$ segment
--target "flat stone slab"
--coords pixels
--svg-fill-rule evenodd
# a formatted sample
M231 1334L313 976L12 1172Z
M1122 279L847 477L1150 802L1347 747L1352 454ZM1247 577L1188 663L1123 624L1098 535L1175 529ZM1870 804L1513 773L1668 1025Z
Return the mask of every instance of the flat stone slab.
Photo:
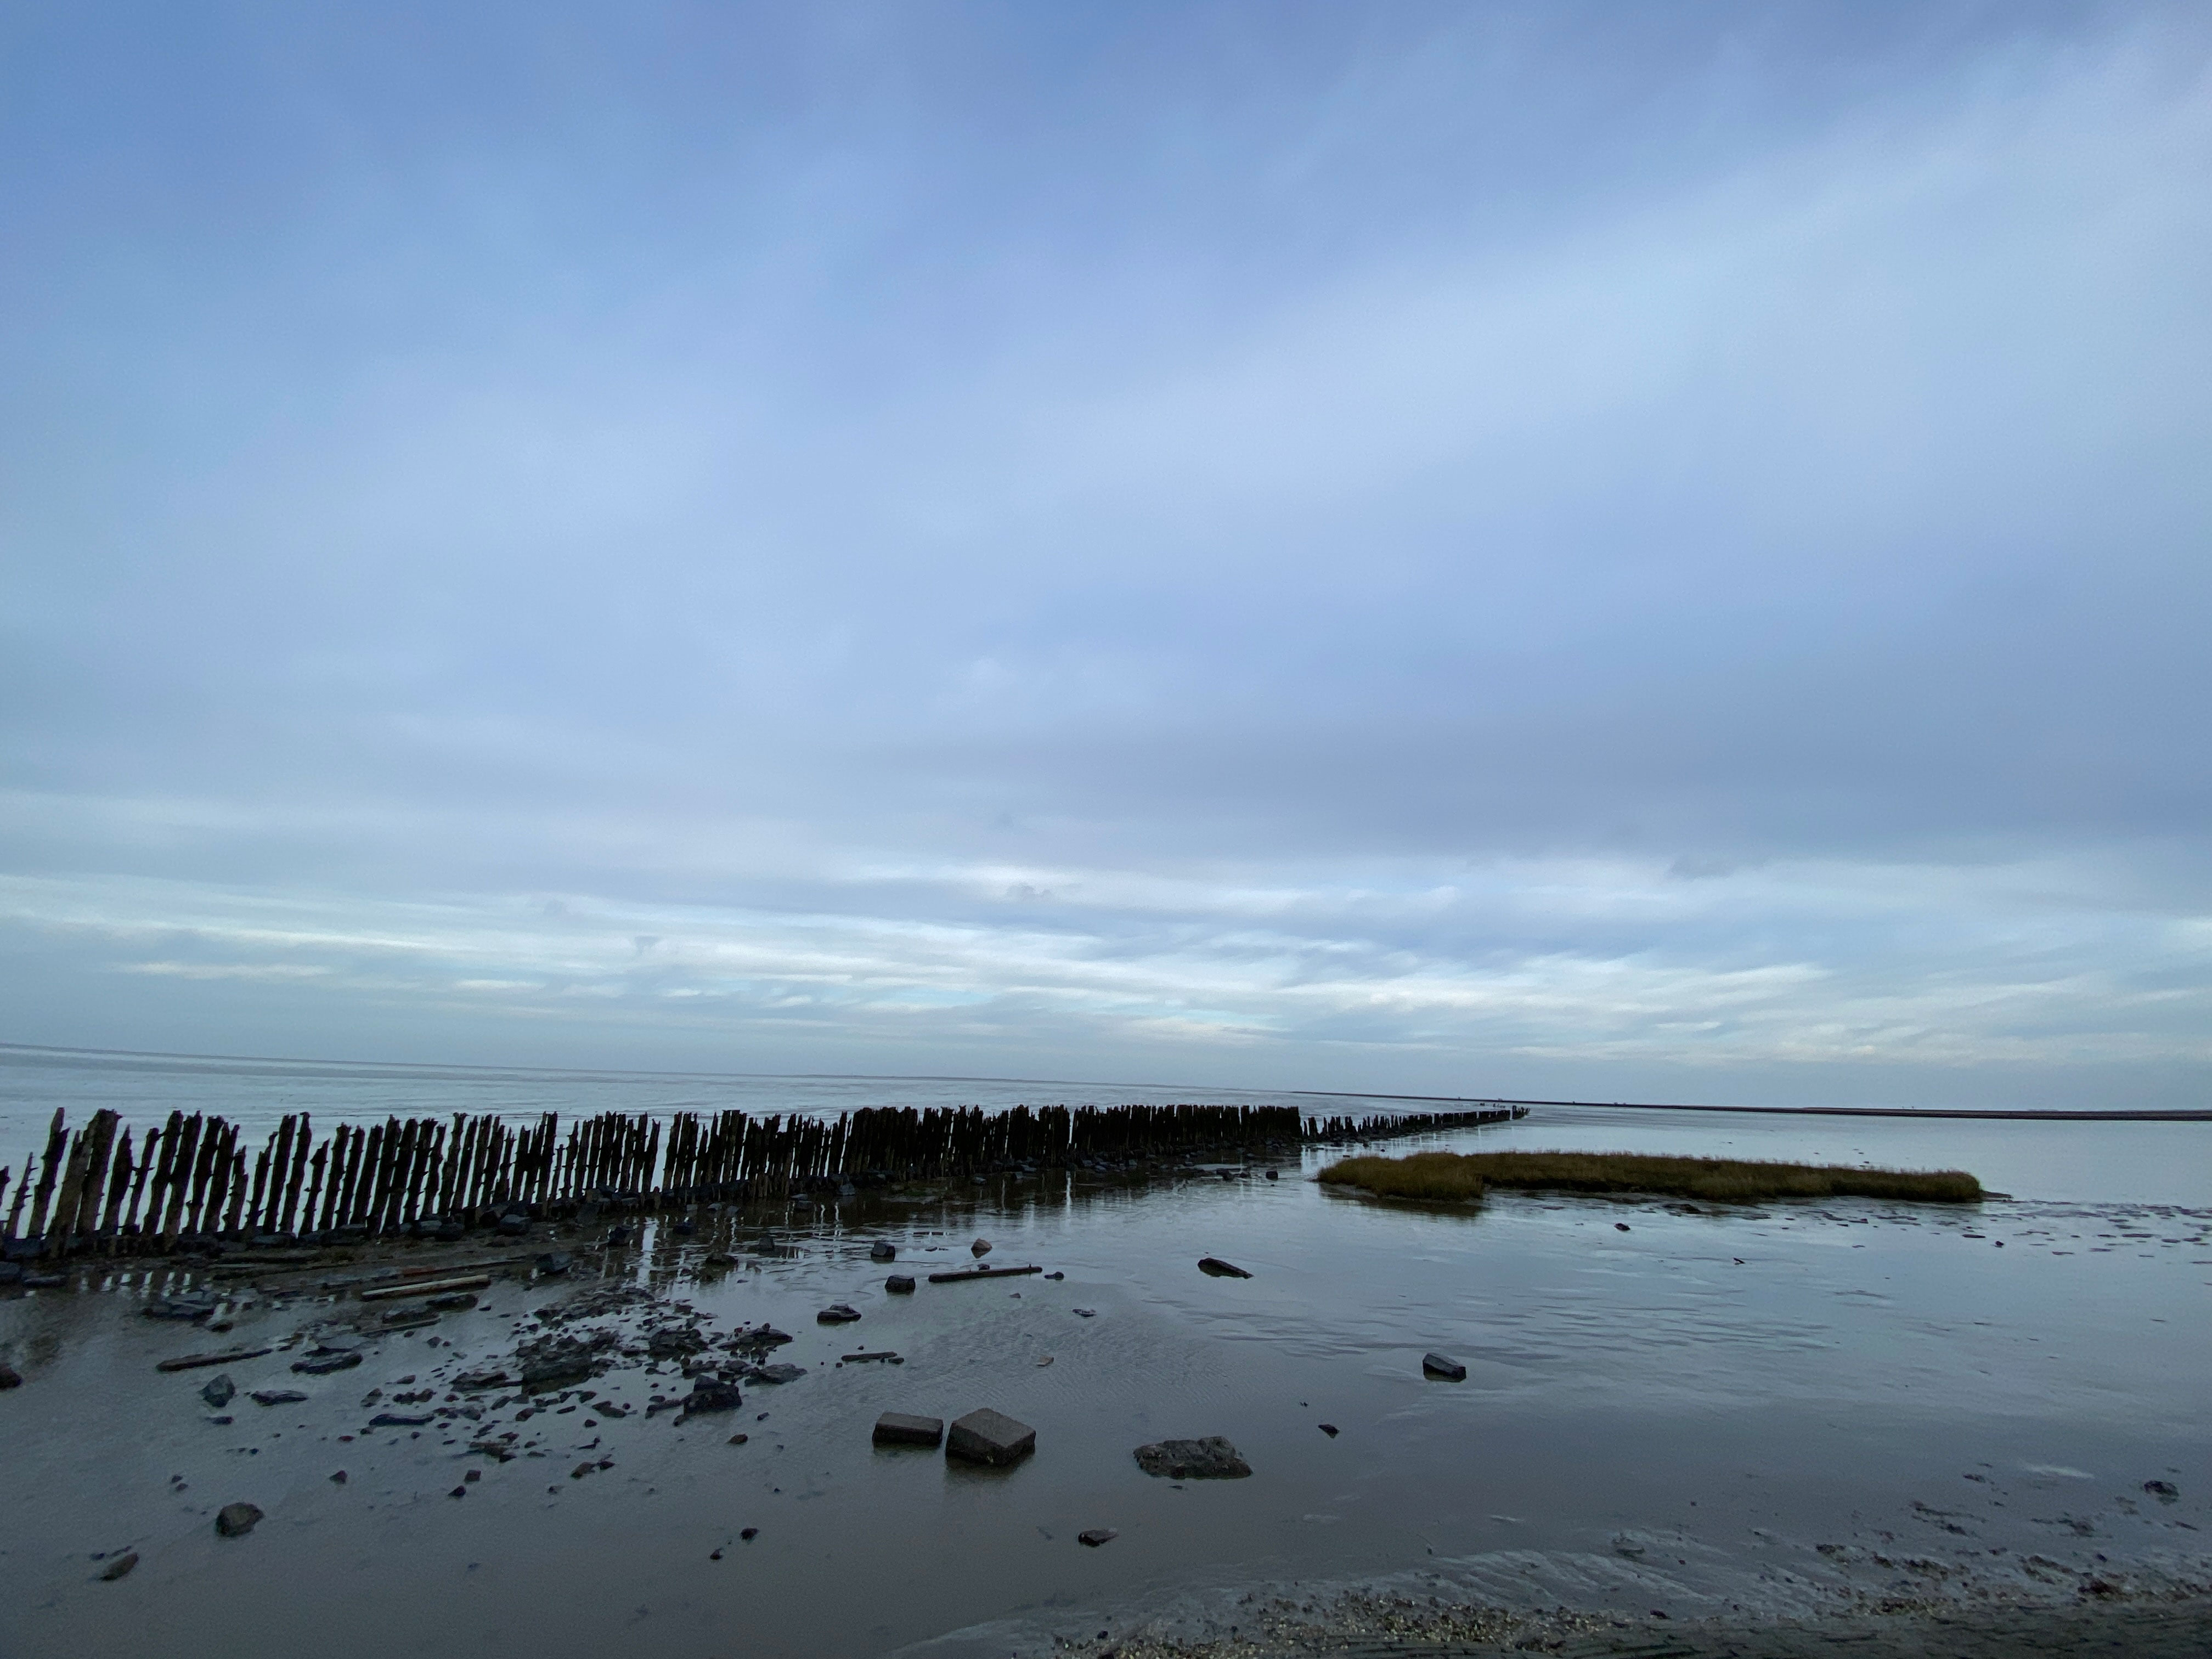
M1447 1356L1435 1352L1424 1354L1422 1364L1425 1375L1452 1381L1464 1381L1468 1374L1466 1364Z
M887 1412L879 1416L873 1429L873 1443L879 1445L908 1445L934 1448L944 1439L944 1424L941 1419L899 1413Z
M1010 1465L1035 1452L1036 1432L1032 1428L993 1409L981 1408L954 1421L946 1442L946 1455L993 1466Z
M1133 1453L1136 1460L1147 1474L1174 1480L1238 1479L1249 1477L1253 1472L1231 1442L1220 1436L1194 1439L1169 1440L1141 1446Z

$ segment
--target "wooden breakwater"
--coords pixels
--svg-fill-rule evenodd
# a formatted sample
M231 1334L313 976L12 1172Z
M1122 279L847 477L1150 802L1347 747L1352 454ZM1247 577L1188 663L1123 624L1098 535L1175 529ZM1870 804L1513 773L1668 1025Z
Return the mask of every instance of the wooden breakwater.
M57 1109L43 1151L34 1148L17 1170L0 1166L1 1245L9 1255L159 1253L206 1241L363 1237L493 1224L508 1212L564 1215L583 1206L654 1208L912 1180L1138 1164L1199 1155L1284 1152L1308 1143L1366 1139L1501 1122L1526 1112L1506 1105L1410 1115L1310 1118L1287 1106L1133 1105L1111 1108L862 1109L832 1118L742 1113L603 1114L561 1129L555 1113L519 1124L495 1115L392 1119L364 1128L341 1125L318 1140L307 1114L286 1115L256 1151L234 1124L217 1115L177 1113L137 1138L108 1109L72 1132Z

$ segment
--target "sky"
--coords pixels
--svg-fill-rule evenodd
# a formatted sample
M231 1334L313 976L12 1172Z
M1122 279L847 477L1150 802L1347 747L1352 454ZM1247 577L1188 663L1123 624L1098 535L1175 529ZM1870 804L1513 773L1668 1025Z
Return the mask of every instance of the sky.
M0 1041L204 1053L741 1071L930 1073L1728 1103L2172 1107L2212 1093L2212 11L2197 5L1461 3L571 5L18 5L0 9Z

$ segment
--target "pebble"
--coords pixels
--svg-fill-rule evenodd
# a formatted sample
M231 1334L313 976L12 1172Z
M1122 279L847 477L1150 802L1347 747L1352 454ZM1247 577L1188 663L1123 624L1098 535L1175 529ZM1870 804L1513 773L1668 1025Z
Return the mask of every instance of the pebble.
M1198 1264L1200 1270L1210 1276L1249 1279L1253 1276L1250 1273L1217 1257L1209 1256L1200 1259Z
M236 1393L235 1384L226 1372L217 1376L202 1387L200 1395L210 1407L218 1410L228 1404Z
M98 1577L104 1582L113 1582L125 1577L138 1565L139 1558L135 1551L126 1551L110 1561L99 1573Z
M222 1506L216 1516L216 1527L219 1534L225 1537L240 1537L250 1533L264 1516L264 1513L258 1505L246 1502L234 1502Z
M1133 1455L1146 1474L1175 1480L1248 1478L1253 1472L1231 1443L1220 1436L1191 1440L1170 1440L1139 1447Z
M1097 1547L1118 1537L1118 1532L1114 1528L1100 1528L1084 1530L1078 1534L1079 1542L1088 1547Z

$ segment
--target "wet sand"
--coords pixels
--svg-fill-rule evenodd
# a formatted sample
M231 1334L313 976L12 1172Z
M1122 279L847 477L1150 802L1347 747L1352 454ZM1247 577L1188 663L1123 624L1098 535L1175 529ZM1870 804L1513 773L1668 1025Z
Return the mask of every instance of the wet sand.
M602 1256L581 1237L532 1239L578 1265L562 1278L500 1277L481 1306L378 1334L383 1310L324 1280L370 1269L224 1275L232 1331L212 1334L139 1316L151 1286L36 1294L0 1304L0 1347L27 1380L1 1396L12 1500L0 1516L0 1645L12 1654L443 1653L514 1646L553 1654L672 1642L688 1652L951 1656L1237 1641L1221 1652L1290 1642L1414 1638L1357 1627L1361 1608L1435 1604L1491 1640L1480 1619L1573 1613L1553 1632L1575 1640L1679 1642L1699 1621L1921 1616L1981 1607L2159 1606L2212 1588L2203 1213L2172 1205L2027 1199L1955 1215L1855 1202L1685 1213L1684 1206L1504 1195L1477 1218L1333 1198L1297 1177L1196 1171L1167 1182L1086 1187L1014 1182L842 1204L725 1214ZM1006 1411L1039 1431L1035 1456L1010 1471L949 1465L939 1454L876 1449L868 1426L880 1411ZM794 1340L766 1357L806 1367L784 1385L746 1381L735 1413L650 1413L653 1395L681 1394L685 1354L653 1331L694 1328L714 1360L765 1320ZM526 1398L457 1377L509 1365L564 1310L617 1291L629 1304L560 1321L635 1350L600 1376ZM1179 1483L1146 1476L1136 1445L1166 1437L1223 1434L1255 1470L1248 1480ZM965 1264L979 1232L992 1254L1066 1274L884 1291L886 1273ZM225 1412L198 1397L206 1371L161 1376L155 1360L225 1343L291 1344L227 1369L242 1392ZM289 1368L318 1342L372 1317L359 1366L324 1377ZM1299 1608L1306 1633L1249 1646L1270 1606ZM219 1538L214 1512L234 1499L267 1517L246 1538ZM1419 1357L1441 1348L1469 1367L1463 1384L1424 1379ZM1249 1281L1200 1273L1200 1255L1224 1255ZM140 1559L117 1582L97 1576L123 1548ZM432 1420L364 1432L379 1410ZM856 1324L819 1326L823 1304L857 1308ZM905 1364L838 1362L859 1350L898 1352ZM255 1405L252 1391L296 1389L305 1401ZM1100 1549L1075 1542L1086 1527L1119 1535ZM888 1269L868 1249L888 1238L900 1253Z

